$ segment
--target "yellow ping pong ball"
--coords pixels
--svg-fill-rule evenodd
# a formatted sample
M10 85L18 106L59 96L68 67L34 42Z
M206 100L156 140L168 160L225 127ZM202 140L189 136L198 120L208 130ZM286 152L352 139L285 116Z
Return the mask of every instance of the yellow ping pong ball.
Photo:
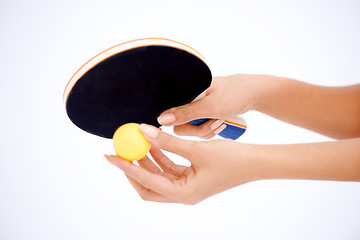
M128 123L119 127L116 131L113 136L113 142L116 153L118 156L129 161L139 160L145 157L151 146L149 142L145 138L140 130L140 125L136 123Z

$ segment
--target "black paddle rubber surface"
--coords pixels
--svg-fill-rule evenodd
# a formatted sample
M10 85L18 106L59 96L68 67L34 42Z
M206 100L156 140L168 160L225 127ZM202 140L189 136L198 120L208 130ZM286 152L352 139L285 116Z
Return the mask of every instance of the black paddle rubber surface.
M112 138L114 133L119 126L130 122L151 124L158 127L157 117L165 110L191 102L200 94L210 86L212 77L209 67L198 57L184 50L166 46L158 46L154 45L135 48L114 55L100 62L83 75L72 88L67 98L66 105L67 114L74 124L88 132L106 138Z

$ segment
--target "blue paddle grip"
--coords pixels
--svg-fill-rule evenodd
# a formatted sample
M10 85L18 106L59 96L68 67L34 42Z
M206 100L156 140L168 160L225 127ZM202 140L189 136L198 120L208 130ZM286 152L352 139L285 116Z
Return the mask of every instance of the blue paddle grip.
M218 135L224 138L228 138L234 140L238 139L246 130L246 127L244 126L239 126L235 124L230 123L225 121L224 123L226 126L226 128L221 132ZM198 126L206 122L211 119L202 118L204 119L197 119L189 122L190 124Z

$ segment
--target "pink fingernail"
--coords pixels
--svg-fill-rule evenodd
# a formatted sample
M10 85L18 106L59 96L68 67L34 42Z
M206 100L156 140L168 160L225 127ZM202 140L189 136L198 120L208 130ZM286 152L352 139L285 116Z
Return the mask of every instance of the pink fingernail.
M170 113L166 113L158 117L158 119L157 119L159 123L163 125L167 124L171 124L171 123L175 122L176 119L174 114Z
M214 130L220 126L224 121L225 120L219 120L215 121L215 122L211 124L210 128L213 130Z
M156 139L159 134L161 131L160 129L150 125L146 124L141 124L140 126L140 130L145 136L146 137L153 138L151 139Z
M226 127L226 125L224 124L222 125L214 131L214 134L217 135L223 131Z

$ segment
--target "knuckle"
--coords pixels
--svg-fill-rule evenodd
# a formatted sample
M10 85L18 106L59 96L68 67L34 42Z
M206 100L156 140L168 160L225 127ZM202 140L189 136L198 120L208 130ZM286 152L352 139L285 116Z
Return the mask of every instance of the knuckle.
M176 165L174 163L170 163L168 166L168 172L171 173L175 173L176 172L175 169Z
M180 121L189 121L187 120L191 119L192 113L192 111L187 107L179 107L178 109Z

